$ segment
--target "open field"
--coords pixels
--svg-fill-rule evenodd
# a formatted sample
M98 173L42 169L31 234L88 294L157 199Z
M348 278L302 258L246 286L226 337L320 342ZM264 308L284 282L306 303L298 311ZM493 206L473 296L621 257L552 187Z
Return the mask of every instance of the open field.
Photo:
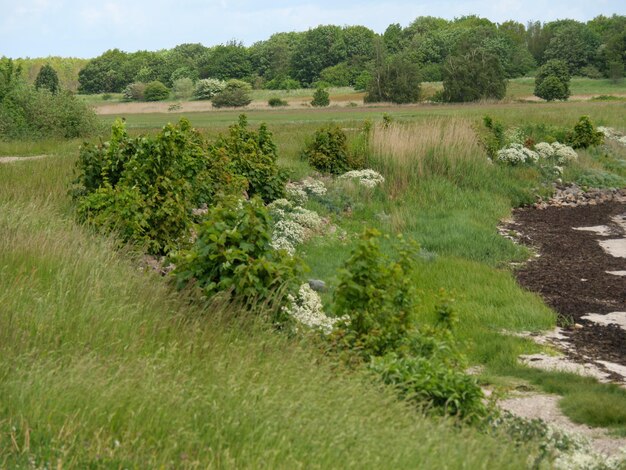
M288 468L300 466L376 468L526 468L527 451L503 439L492 439L471 429L456 430L448 423L427 419L360 374L344 370L304 340L286 338L232 311L191 304L174 292L163 278L137 269L136 253L115 252L112 242L75 223L67 193L79 142L0 143L0 156L49 154L52 158L0 165L0 244L0 304L7 313L0 320L0 467L53 464L61 467ZM552 189L533 168L492 165L474 134L486 113L508 126L543 125L572 127L581 115L589 115L594 123L626 131L626 104L619 102L576 102L352 107L317 109L245 109L252 126L266 121L277 142L280 161L297 180L313 172L299 156L304 143L321 124L333 121L345 128L352 144L365 119L379 123L386 112L396 121L391 133L375 127L368 164L386 176L385 185L371 191L328 178L324 180L337 203L351 206L349 213L315 201L308 205L348 235L344 239L316 236L299 249L311 269L308 277L325 280L331 288L322 300L329 305L340 267L365 225L389 234L401 233L418 241L424 253L413 279L419 290L418 322L425 326L435 322L434 308L444 288L453 298L459 321L455 332L471 366L481 366L480 382L503 394L518 387L559 393L566 397L565 410L583 422L610 426L618 433L626 433L626 418L604 421L605 409L626 407L626 394L572 375L537 371L518 364L517 356L546 350L529 340L502 333L551 329L557 316L535 295L518 287L509 264L528 260L530 251L500 236L495 228L517 206L529 203ZM210 137L226 130L242 111L139 112L128 104L113 104L112 113L100 118L109 125L118 114L124 117L132 133L149 133L183 115ZM597 153L581 150L579 161L565 177L594 169L610 170ZM598 94L616 93L608 84Z

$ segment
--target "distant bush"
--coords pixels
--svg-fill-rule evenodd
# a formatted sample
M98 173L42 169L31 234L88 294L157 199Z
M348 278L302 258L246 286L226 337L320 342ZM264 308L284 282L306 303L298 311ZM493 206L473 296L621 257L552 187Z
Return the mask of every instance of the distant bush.
M287 101L282 99L278 97L271 97L268 101L268 105L271 107L282 107L290 105Z
M194 93L194 84L192 78L180 78L173 81L172 92L175 98L180 99L188 99L192 97Z
M226 86L226 82L221 80L212 78L202 79L197 81L194 93L194 98L198 100L208 100L212 99L215 95L223 90Z
M61 91L53 95L45 86L38 90L34 87L23 82L9 60L3 60L0 64L0 139L6 140L15 139L64 138L84 137L100 131L100 124L95 114L91 108L68 91Z
M312 141L307 144L301 155L302 158L308 161L311 166L322 173L341 174L350 169L349 160L349 153L347 145L347 137L343 130L335 124L329 124L317 130Z
M355 78L354 85L355 90L360 91L365 91L368 87L369 84L372 79L372 74L368 71L363 71Z
M251 90L251 85L241 80L232 79L227 81L224 89L213 96L212 101L213 106L217 108L228 107L244 107L251 103L252 99L250 94Z
M295 90L301 87L298 81L288 77L276 77L266 83L265 88L271 90Z
M329 106L330 100L328 91L325 88L319 87L315 90L311 104L312 106L317 107L324 107Z
M443 97L446 102L469 102L484 99L502 99L506 94L507 83L505 71L498 57L485 51L475 50L465 55L452 56L447 59L443 68Z
M152 81L146 85L144 92L144 99L147 101L160 101L164 100L168 98L170 93L169 89L160 81Z
M273 321L280 321L286 314L281 307L286 305L287 295L296 292L300 283L299 279L303 264L283 250L275 250L271 245L271 221L267 210L260 199L254 198L248 201L238 198L222 199L222 201L210 209L205 221L198 227L198 237L192 247L176 256L176 269L174 273L181 288L192 282L201 289L208 298L221 292L250 306L256 303L269 305L274 313Z
M596 130L593 124L588 116L581 116L578 122L575 126L571 137L568 141L572 146L574 148L586 148L599 145L604 142L604 134Z
M59 83L59 79L57 73L51 65L45 63L41 68L35 80L35 88L39 90L43 88L48 90L54 94L59 92L60 88Z
M135 82L128 85L124 88L123 93L123 99L127 101L143 101L145 96L146 83Z
M569 85L570 81L570 77L568 65L565 61L552 59L539 68L535 80L535 86L534 95L547 101L562 100L566 100L570 95Z
M582 67L580 71L580 74L585 77L593 79L599 79L603 78L603 75L598 68L592 65L587 65L589 66Z

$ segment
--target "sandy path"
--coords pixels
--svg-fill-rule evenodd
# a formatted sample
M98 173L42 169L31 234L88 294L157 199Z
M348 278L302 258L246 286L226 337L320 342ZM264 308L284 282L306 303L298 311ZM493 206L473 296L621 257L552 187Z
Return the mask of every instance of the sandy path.
M49 155L38 155L36 156L6 156L0 157L0 164L31 160L36 160L46 158L51 156Z

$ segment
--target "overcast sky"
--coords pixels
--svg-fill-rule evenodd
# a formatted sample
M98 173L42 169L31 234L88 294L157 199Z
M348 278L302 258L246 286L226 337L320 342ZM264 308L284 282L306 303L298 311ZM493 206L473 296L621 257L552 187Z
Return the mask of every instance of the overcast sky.
M351 25L364 25L379 33L383 32L390 23L398 23L406 27L415 17L429 15L450 19L463 15L476 14L496 22L512 19L525 23L529 20L548 21L561 18L569 18L586 21L598 15L626 14L626 0L438 0L416 1L401 0L389 1L354 0L340 1L320 0L316 1L210 0L93 0L0 0L0 56L16 57L40 57L53 55L92 58L108 49L117 48L127 51L164 49L183 43L200 43L209 46L237 39L248 45L267 38L274 32L302 31L320 24Z

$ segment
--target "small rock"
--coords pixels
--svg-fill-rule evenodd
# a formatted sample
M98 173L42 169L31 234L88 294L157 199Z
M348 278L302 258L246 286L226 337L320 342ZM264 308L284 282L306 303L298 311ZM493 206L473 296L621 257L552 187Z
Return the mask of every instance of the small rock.
M312 290L319 292L325 292L327 289L325 281L313 279L308 279L308 283Z
M574 325L574 329L582 329L583 327L584 326L578 323L575 323Z

